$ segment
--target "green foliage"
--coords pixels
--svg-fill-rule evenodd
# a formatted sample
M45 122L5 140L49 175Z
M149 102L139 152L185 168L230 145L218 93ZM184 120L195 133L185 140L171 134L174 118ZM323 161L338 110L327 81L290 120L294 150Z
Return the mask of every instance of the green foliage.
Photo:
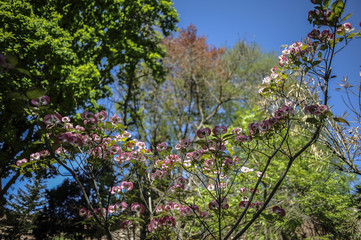
M314 145L304 155L295 161L277 193L272 200L268 207L268 213L272 211L272 207L277 205L286 210L286 216L283 218L270 217L265 211L261 216L246 234L247 239L300 239L316 237L319 239L358 239L361 233L358 229L356 207L354 198L351 194L351 185L356 179L357 176L338 171L334 166L340 163L321 145ZM308 139L306 129L298 129L295 133L291 134L288 140L287 147L284 147L283 154L278 154L271 164L262 182L262 189L265 191L270 191L279 178L288 163L287 152L296 152ZM235 122L235 126L239 127L247 128L247 120L260 121L264 118L264 114L254 114L257 110L245 109L237 113L238 117ZM262 170L266 160L261 154L254 154L254 158L250 158L250 164L254 164L255 168ZM263 145L270 143L266 141L258 141L259 146L261 150Z
M274 199L274 204L280 204L288 211L285 220L274 223L268 223L268 227L273 228L279 228L278 234L295 238L320 236L329 235L337 239L356 239L360 234L357 228L356 214L353 209L354 202L350 193L351 189L350 184L356 177L336 171L328 160L329 156L316 157L323 151L314 147L310 152L296 161L284 183ZM278 172L284 167L282 163L276 162L270 173L270 178L278 178Z

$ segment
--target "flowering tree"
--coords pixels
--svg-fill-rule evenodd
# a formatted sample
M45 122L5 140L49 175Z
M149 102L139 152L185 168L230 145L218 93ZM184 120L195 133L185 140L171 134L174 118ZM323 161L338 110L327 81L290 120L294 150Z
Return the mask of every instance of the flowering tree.
M160 46L161 35L167 36L175 30L178 19L177 13L170 0L124 1L120 0L104 1L93 0L89 5L87 1L66 1L61 0L44 2L31 0L0 0L0 20L2 24L0 36L0 134L0 180L10 178L0 189L0 202L1 206L5 205L4 196L8 190L16 181L20 174L10 167L21 154L28 155L33 152L41 150L40 146L32 143L38 140L39 133L36 132L36 125L27 117L27 113L18 109L25 107L28 98L38 98L30 88L44 88L52 100L53 108L65 114L73 114L80 108L101 109L96 100L110 96L111 92L108 85L114 82L114 71L125 74L136 65L141 62L149 66L153 74L161 79L164 72L160 59L165 50ZM0 215L4 209L0 206Z
M279 58L279 66L271 69L270 75L264 78L259 93L273 103L267 106L271 114L261 122L251 122L246 129L236 128L229 130L224 126L205 127L198 130L196 142L184 139L172 149L165 143L157 144L157 152L151 153L144 142L134 139L130 141L130 133L126 131L118 116L108 117L104 111L93 114L86 111L77 120L56 113L44 112L40 105L48 103L46 95L32 101L34 117L43 122L43 141L47 149L30 155L29 159L21 159L16 162L22 173L42 164L43 159L49 159L69 172L81 187L87 206L80 207L79 214L85 217L84 224L95 223L102 227L109 240L116 237L113 231L120 226L130 235L139 235L142 239L146 236L165 239L180 238L219 239L240 238L262 213L282 217L286 214L282 206L276 205L268 206L296 159L317 141L328 118L342 123L346 121L333 115L328 106L329 92L329 83L332 77L332 61L336 53L352 39L361 35L360 31L353 30L349 23L343 22L350 16L342 17L346 2L341 0L331 1L312 0L316 9L309 12L309 20L317 29L312 30L305 42L297 42L286 47ZM268 169L281 156L287 159L287 165L280 170L278 181L272 186L264 185ZM78 175L80 171L86 175L92 183L92 189L89 193L84 189ZM290 149L294 137L303 139L303 145ZM262 163L255 170L250 158L262 159Z

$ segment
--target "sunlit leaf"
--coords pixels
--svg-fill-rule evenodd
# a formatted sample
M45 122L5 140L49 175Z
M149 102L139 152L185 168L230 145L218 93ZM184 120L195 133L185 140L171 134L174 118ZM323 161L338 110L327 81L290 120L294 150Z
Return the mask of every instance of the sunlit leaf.
M30 99L36 99L41 97L45 95L46 94L46 90L39 88L33 88L26 91L26 96Z
M349 127L350 125L347 120L346 120L342 118L336 117L332 118L337 122L344 123L348 125Z

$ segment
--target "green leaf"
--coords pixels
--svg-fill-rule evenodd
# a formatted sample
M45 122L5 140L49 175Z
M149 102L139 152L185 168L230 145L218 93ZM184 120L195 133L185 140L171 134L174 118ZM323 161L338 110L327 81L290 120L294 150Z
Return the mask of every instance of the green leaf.
M227 149L231 156L235 155L234 154L234 152L232 148L233 147L227 147Z
M317 124L319 122L318 119L314 118L308 118L304 121L314 124Z
M205 140L201 139L203 140L198 140L194 141L194 143L200 145L204 145L208 143L208 142L209 141Z
M332 49L333 48L336 46L337 42L334 40L330 40L329 43Z
M6 98L13 99L26 100L25 96L24 96L21 94L17 92L12 92L8 94L7 93Z
M318 66L316 65L320 64L321 61L315 61L311 63L313 67L314 66Z
M18 70L19 72L24 74L30 77L31 77L31 75L29 71L25 69L21 68L16 68L17 72Z
M331 0L324 0L323 4L326 9L327 9L331 2Z
M349 121L347 121L345 119L337 117L332 118L337 122L339 122L347 124L349 126L351 125L347 122Z
M223 139L227 139L226 140L231 138L235 136L232 134L225 134L224 136L223 134Z
M336 1L332 4L331 9L332 13L333 11L337 17L340 17L342 14L344 10L345 6L343 1L341 0L337 0L339 1Z
M54 164L59 162L55 159L51 159L49 162L50 164Z
M351 39L357 34L355 32L350 34L347 36L347 39Z
M342 42L344 39L344 37L339 37L341 38L336 38L336 43Z
M341 21L342 22L348 19L353 13L350 13L344 17Z
M308 44L307 46L306 44L302 46L301 49L302 51L308 48Z
M41 110L48 109L51 107L48 105L46 106L44 106L36 107Z
M46 94L46 90L39 88L31 88L33 89L29 89L26 93L26 96L30 99L37 99L45 95Z
M326 116L330 117L334 115L333 114L330 110L325 113L326 115Z
M335 33L339 36L344 36L345 35L345 31L338 31Z
M321 44L320 50L322 50L322 51L326 49L327 49L327 45L323 44L322 46Z

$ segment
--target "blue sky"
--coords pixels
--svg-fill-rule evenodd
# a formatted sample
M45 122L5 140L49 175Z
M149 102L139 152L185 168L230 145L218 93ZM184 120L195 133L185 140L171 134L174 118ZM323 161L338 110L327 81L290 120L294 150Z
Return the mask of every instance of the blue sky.
M313 5L310 0L258 0L254 1L236 0L174 0L174 5L180 16L179 28L186 28L191 22L196 26L200 35L204 35L208 37L208 43L217 46L226 46L231 47L239 40L258 43L264 51L275 51L279 53L282 45L305 39L307 35L314 27L307 21L308 11L313 10ZM337 76L331 86L333 88L337 87L336 83L344 76L348 77L352 83L358 83L360 80L361 50L361 39L357 39L352 42L335 58L333 72ZM345 13L353 12L353 14L348 20L356 29L360 29L361 13L361 0L348 0L346 7ZM339 113L343 112L343 107L339 105L340 95L334 92L330 102L335 105L334 111Z

